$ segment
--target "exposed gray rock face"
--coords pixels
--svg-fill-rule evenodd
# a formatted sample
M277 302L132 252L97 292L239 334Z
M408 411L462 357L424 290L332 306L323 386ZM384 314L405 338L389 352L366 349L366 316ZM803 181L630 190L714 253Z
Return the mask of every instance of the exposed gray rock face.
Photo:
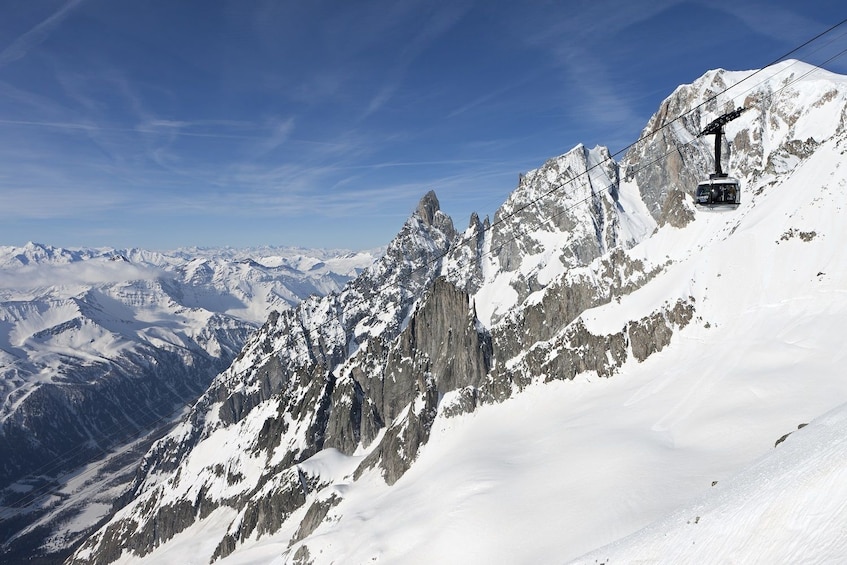
M492 357L492 343L489 335L479 324L469 296L444 278L439 278L435 282L403 332L395 342L386 364L383 380L406 385L398 403L408 407L399 419L393 412L386 412L385 421L394 421L385 433L380 443L356 471L360 474L366 469L379 464L387 483L392 484L403 475L414 460L421 446L428 440L430 428L437 414L439 399L444 393L463 388L473 390L484 382L491 367Z
M364 461L354 475L358 479L365 470L378 466L381 470L387 484L394 484L409 468L416 458L421 447L428 441L431 428L437 414L438 406L438 392L433 379L427 378L422 384L423 388L406 410L404 414L388 427L382 440Z
M566 269L586 265L620 243L618 188L618 168L605 148L599 147L592 150L579 146L566 154L548 161L540 168L526 173L518 187L498 210L491 225L487 254L497 270L508 273L527 268L527 257L543 257L549 253ZM536 268L525 275L516 277L511 284L520 301L547 285ZM550 243L552 234L562 234L553 248Z
M548 340L570 324L585 310L610 302L614 298L628 294L647 283L661 270L658 266L647 267L642 261L630 258L622 249L617 248L585 268L572 270L567 276L548 286L537 301L513 312L492 329L497 357L503 359L512 358L529 349L537 342Z
M629 323L627 329L633 357L641 363L651 355L664 349L670 342L675 330L687 326L693 317L695 311L693 300L687 302L679 301L672 307L668 307L640 320Z
M484 379L490 367L492 354L490 338L479 324L473 304L467 294L442 277L435 281L404 332L400 336L398 348L404 358L411 358L423 373L432 374L437 390L444 392L467 386L478 386Z
M239 517L221 541L213 554L213 559L227 556L236 548L238 544L254 534L261 535L278 530L284 521L288 519L293 512L305 504L306 500L306 493L296 469L289 468L282 473L282 480L278 479L271 481L258 493L247 500Z
M325 446L337 448L344 453L352 453L360 443L364 435L372 439L383 425L380 413L370 397L366 396L360 384L352 378L337 381L332 393L331 403L332 409L329 415L326 430Z
M564 156L547 161L542 167L523 176L519 187L498 210L493 219L492 253L504 271L514 271L520 266L522 257L540 252L542 248L535 238L521 236L538 226L539 219L547 224L548 231L572 232L576 227L584 228L567 208L567 204L574 203L583 198L591 198L593 191L586 174L586 155L572 152ZM592 253L587 248L584 252Z
M339 503L342 499L332 492L326 499L320 499L316 500L311 504L299 526L297 531L291 541L291 545L305 538L313 532L320 524L324 519L329 511Z
M519 361L514 368L515 373L529 375L545 375L545 380L573 379L576 375L589 371L594 372L601 377L611 377L631 356L639 363L668 346L675 331L688 326L695 312L692 301L679 301L672 306L668 305L646 317L629 323L618 332L598 335L591 332L581 319L569 325L552 339L535 344Z
M457 240L451 248L443 271L449 280L462 287L470 294L477 292L484 283L483 269L486 256L486 234L491 230L491 224L487 217L481 222L477 214L473 212L467 229Z
M663 102L659 110L650 120L641 135L642 141L635 144L626 154L621 164L626 181L636 181L641 191L642 199L655 219L659 220L668 195L674 192L691 193L702 178L708 178L709 173L714 171L714 160L705 140L700 143L690 143L706 123L705 117L714 113L715 117L722 113L717 110L732 111L731 102L719 109L714 102L703 107L698 107L688 113L700 98L701 90L693 85L680 86L668 99ZM716 79L713 89L721 88L721 79ZM725 146L722 153L728 160L730 153ZM724 170L732 170L727 165Z
M659 226L669 225L676 228L680 229L685 227L695 219L695 213L693 201L690 195L680 190L674 190L669 193L664 202L660 213L658 222Z

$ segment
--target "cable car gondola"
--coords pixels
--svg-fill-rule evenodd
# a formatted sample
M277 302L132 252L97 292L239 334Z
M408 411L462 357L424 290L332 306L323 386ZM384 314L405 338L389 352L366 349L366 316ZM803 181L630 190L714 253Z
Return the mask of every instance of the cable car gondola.
M698 134L698 138L707 135L715 135L715 173L711 174L709 178L698 183L694 199L696 204L708 207L737 207L740 203L741 189L739 180L723 172L721 164L721 144L724 125L730 121L736 119L747 108L740 107L735 110L721 116L712 122Z
M700 205L707 206L738 206L740 203L740 184L739 180L724 174L719 176L715 174L710 176L710 179L699 182L696 189L695 202Z

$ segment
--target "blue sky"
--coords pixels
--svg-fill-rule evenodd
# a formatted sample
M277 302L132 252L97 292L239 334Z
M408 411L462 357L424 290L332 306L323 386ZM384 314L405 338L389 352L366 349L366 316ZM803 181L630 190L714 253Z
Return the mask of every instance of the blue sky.
M148 0L130 3L107 0L0 0L0 245L22 245L29 240L61 246L149 247L286 245L361 249L387 244L428 189L436 190L443 208L462 229L473 211L489 216L516 186L518 175L579 144L607 146L613 153L633 142L659 104L679 84L691 82L711 68L757 69L846 17L843 1L687 2L672 0L503 2L494 0L350 1ZM847 46L847 29L839 29L826 40L794 55L816 65ZM847 57L824 65L831 71L847 74Z

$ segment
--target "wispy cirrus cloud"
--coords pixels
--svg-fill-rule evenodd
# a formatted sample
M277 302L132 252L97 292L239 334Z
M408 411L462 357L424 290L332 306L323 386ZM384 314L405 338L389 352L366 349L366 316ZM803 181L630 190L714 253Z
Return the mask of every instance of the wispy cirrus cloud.
M757 34L788 44L800 44L836 22L818 22L810 18L801 10L790 10L778 5L771 4L727 1L703 2L704 6L716 9L733 18L737 18Z
M256 148L255 153L255 157L261 157L273 151L289 140L295 128L295 121L292 116L287 119L283 119L275 118L268 121L265 128L268 136L261 140Z
M92 132L165 135L169 136L254 141L258 143L267 143L269 137L273 137L273 133L262 133L259 126L243 122L236 124L222 124L210 121L178 121L158 119L132 126L113 125L102 122L84 121L17 120L13 119L0 119L0 124L32 128L85 132ZM216 123L218 129L208 129ZM229 125L230 129L223 127Z
M395 21L410 18L423 21L418 30L405 44L404 48L397 53L394 65L369 102L363 117L367 117L382 108L395 94L400 87L409 67L421 54L441 37L458 24L474 4L471 0L457 1L459 0L438 6L432 13L425 13L424 6L410 4L408 10L393 13L391 19Z
M0 52L0 68L25 57L30 51L45 41L50 35L68 16L84 0L69 0L59 9L30 30L16 38L13 42Z
M647 119L639 102L643 102L643 91L627 87L620 68L615 65L625 52L634 48L619 39L622 34L683 3L683 0L658 0L648 3L621 2L617 0L600 0L592 3L581 3L570 18L550 19L538 19L539 12L533 12L533 17L527 19L517 18L519 32L515 35L527 45L545 55L549 63L549 85L557 89L560 98L554 109L562 123L568 123L573 130L592 130L596 133L603 133L594 140L578 139L583 142L620 146L632 141Z
M86 217L111 211L126 206L128 202L126 197L118 192L107 187L96 187L88 186L83 192L56 175L52 181L47 177L41 177L40 186L16 186L14 181L3 184L7 185L0 192L0 219L15 221L24 219L41 220L80 217Z
M768 38L789 48L801 45L837 23L837 21L819 21L808 15L808 11L801 9L803 4L798 4L796 9L790 9L780 5L764 4L754 4L743 2L722 1L709 5L740 21L756 35ZM829 57L836 55L843 49L844 32L826 37L792 53L790 57L802 60L812 64L820 64ZM829 68L841 72L847 68L847 64L837 58L829 63ZM763 65L771 61L763 61Z

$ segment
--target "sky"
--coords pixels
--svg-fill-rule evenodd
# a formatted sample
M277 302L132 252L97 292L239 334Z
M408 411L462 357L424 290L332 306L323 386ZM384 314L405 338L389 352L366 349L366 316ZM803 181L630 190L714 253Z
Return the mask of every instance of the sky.
M22 245L29 241L67 247L246 247L264 245L365 249L386 245L430 189L461 230L472 212L490 216L517 185L518 175L580 144L607 146L613 154L634 142L663 99L680 84L690 83L710 69L759 69L847 17L842 0L747 2L743 1L613 0L507 2L498 0L378 0L372 1L206 0L119 2L107 0L0 0L0 245ZM847 47L847 24L791 56L847 75L847 56L829 58Z

